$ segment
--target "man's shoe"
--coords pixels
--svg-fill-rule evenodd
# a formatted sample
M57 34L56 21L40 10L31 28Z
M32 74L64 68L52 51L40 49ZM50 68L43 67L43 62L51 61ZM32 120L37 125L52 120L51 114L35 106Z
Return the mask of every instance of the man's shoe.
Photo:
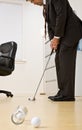
M53 100L54 98L55 97L60 96L57 94L54 96L50 96L47 98Z
M56 97L54 96L47 97L51 100L54 101L75 101L75 98L73 97L68 97L61 95L57 96Z
M61 95L61 91L59 90L57 94L54 96L49 96L48 98L53 100L54 97L57 97Z

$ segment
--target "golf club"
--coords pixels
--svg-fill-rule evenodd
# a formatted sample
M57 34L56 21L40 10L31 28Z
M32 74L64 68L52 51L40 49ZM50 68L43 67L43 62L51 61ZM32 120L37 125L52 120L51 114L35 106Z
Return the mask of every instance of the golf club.
M49 58L47 62L44 70L40 80L37 87L35 92L33 98L28 98L28 100L33 101L35 101L35 97L39 88L41 82L43 77L48 64L50 60L52 54L54 50L53 48L49 56Z

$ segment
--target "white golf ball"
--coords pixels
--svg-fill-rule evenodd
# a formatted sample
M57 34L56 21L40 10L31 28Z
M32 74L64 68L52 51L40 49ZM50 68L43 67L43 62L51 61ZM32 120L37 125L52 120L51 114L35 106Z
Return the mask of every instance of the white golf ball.
M31 121L31 124L35 127L39 127L41 123L41 121L39 117L33 117Z

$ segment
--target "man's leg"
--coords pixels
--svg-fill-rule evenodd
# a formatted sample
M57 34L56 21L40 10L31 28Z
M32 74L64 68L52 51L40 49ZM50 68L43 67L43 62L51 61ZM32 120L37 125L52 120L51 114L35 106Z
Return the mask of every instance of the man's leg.
M73 47L69 47L63 44L61 44L59 51L59 62L60 66L59 64L60 67L58 71L58 75L59 89L63 91L62 92L63 96L72 97L74 97L75 89L74 91L75 87L75 72L76 58L77 46Z
M74 91L75 87L75 70L76 58L77 46L73 47L69 47L63 44L60 44L60 46L57 51L56 54L55 60L56 66L57 77L59 90L60 94L60 98L63 96L64 97L66 97L66 100L70 100L69 98L73 99L74 97L75 89ZM53 101L57 100L54 98L50 100L55 100ZM63 100L63 99L59 99L62 100Z

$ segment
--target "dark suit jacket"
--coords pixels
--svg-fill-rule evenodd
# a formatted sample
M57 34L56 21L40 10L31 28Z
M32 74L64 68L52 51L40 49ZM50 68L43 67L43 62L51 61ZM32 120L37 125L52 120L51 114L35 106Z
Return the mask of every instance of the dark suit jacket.
M46 20L48 24L48 31L50 39L52 39L54 35L57 36L61 37L60 39L62 40L60 41L68 45L69 46L75 44L79 41L80 38L82 38L82 23L80 19L76 16L71 7L68 1L69 0L46 0L47 10L46 16Z

